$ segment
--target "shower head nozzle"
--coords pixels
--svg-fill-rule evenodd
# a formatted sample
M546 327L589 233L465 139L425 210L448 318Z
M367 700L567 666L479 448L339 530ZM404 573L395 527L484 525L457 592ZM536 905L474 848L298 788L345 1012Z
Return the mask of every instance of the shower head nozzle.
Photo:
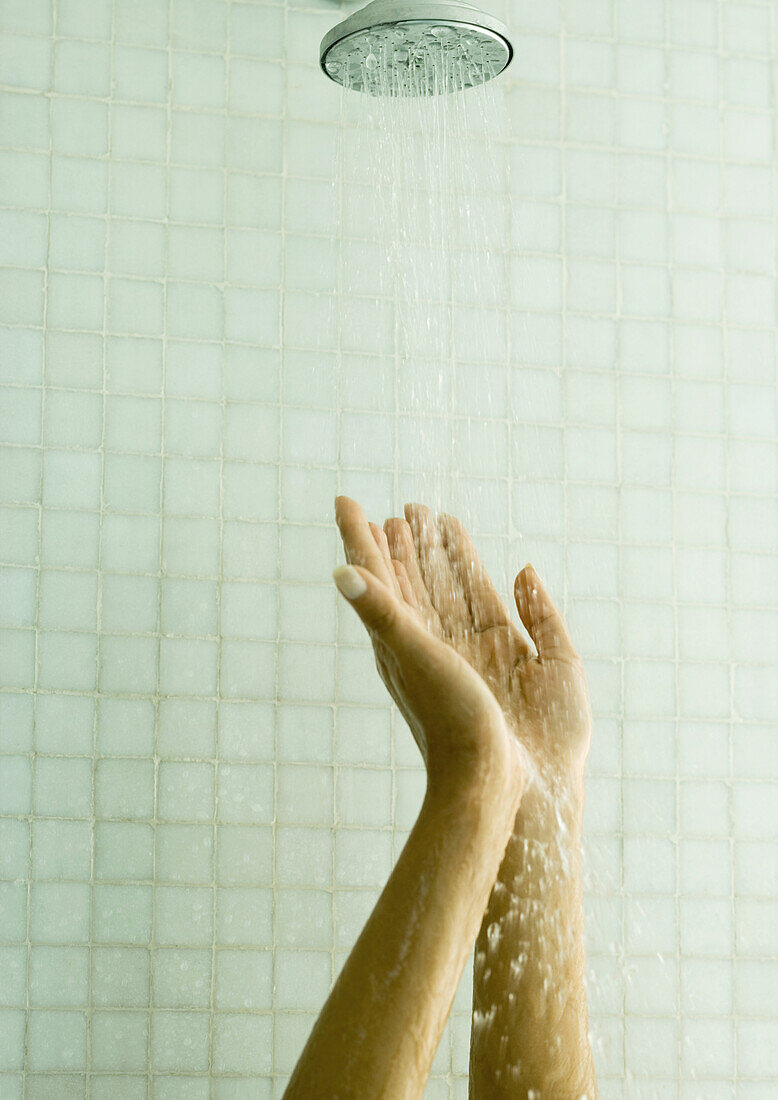
M327 76L345 87L377 96L428 96L480 85L498 75L510 64L514 53L507 29L500 21L462 0L432 0L415 4L409 0L374 0L329 31L320 45L320 65Z

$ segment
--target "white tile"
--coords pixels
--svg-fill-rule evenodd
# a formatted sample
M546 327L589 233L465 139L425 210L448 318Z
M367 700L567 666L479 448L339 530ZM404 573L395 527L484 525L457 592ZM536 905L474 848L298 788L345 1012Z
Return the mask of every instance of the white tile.
M739 954L757 956L761 955L774 956L778 936L776 932L778 913L778 901L742 899L735 913L737 949Z
M776 773L778 760L775 750L771 745L766 728L753 727L745 728L736 726L733 732L733 769L735 776L743 778L773 778Z
M338 768L337 773L337 806L338 822L349 825L378 826L391 817L391 796L392 790L391 773L387 770L380 770L349 768Z
M274 692L276 656L274 646L269 642L262 642L250 640L225 640L221 646L221 664L219 680L221 694L231 699L270 699Z
M678 997L678 983L675 962L672 958L652 957L631 957L626 960L624 975L626 1011L640 1015L671 1015L675 1013Z
M734 826L738 837L767 839L775 835L775 822L777 801L775 797L775 787L767 783L736 783L733 789L733 804Z
M655 837L624 838L624 879L625 889L640 894L671 893L675 891L676 871L676 846L669 840Z
M721 551L690 548L680 548L676 555L676 577L677 595L680 600L694 602L714 602L723 603L726 599L726 565L725 556Z
M724 387L720 383L696 381L678 381L675 390L675 402L676 424L679 430L686 432L718 433L724 431L724 417L725 395Z
M269 1009L272 1004L272 956L270 952L254 951L233 951L225 950L217 953L215 975L215 1003L221 1009Z
M339 886L377 886L382 884L388 875L391 864L391 835L386 832L365 829L360 831L340 830L335 837L335 867L336 881Z
M279 765L277 782L278 786L277 803L278 820L298 824L330 824L333 819L333 786L334 782L332 770L328 768L300 765Z
M726 541L727 509L725 496L710 493L676 492L674 496L674 517L675 537L679 545L706 546L722 546ZM677 572L679 577L685 572L682 565Z
M90 753L93 739L94 713L94 702L89 697L74 695L57 698L57 696L42 696L37 700L36 715L36 744L39 752L64 753L69 748L72 753L86 755Z
M778 896L778 850L773 842L766 843L758 841L737 841L735 847L735 881L738 897L755 897Z
M566 96L566 107L564 133L567 140L576 143L594 145L609 145L613 143L616 126L616 109L612 96L598 92L581 92L569 90Z
M747 216L770 215L773 209L773 198L764 169L754 166L727 165L724 170L724 191L725 207L728 213Z
M713 956L721 958L731 957L734 946L734 932L732 918L732 905L730 899L714 899L706 898L681 898L680 905L681 933L681 951L686 956Z
M778 452L771 441L756 441L734 440L730 442L729 456L729 472L730 488L735 492L754 492L760 494L774 493L778 482Z
M677 949L678 933L675 898L633 895L625 899L624 943L626 948L634 954L665 953L674 953Z
M729 789L723 781L709 780L692 781L688 780L681 783L679 793L680 831L686 835L714 836L718 835L725 836L729 834Z
M624 779L623 784L624 827L625 834L642 836L651 835L669 836L675 833L676 821L676 786L672 781L641 779Z
M665 132L664 111L659 103L653 99L639 99L635 97L620 100L618 106L618 117L617 130L619 141L624 147L643 150L660 150L665 148L667 138Z
M727 610L723 607L682 607L677 610L679 656L683 659L696 660L716 660L722 657L727 630ZM721 687L716 694L721 696ZM728 682L726 688L728 699Z
M763 11L758 7L751 5L745 7L729 2L724 8L722 29L727 48L733 51L751 53L763 53L768 34L766 19L768 13Z
M629 1068L639 1077L660 1074L672 1078L678 1072L677 1059L677 1036L678 1024L674 1018L661 1017L653 1018L629 1017L625 1023L626 1062Z
M200 55L174 51L171 56L172 78L172 103L176 106L214 108L225 107L225 60L219 56Z
M682 1063L685 1072L695 1075L710 1074L728 1078L734 1071L735 1028L733 1021L701 1018L697 1020L687 1020L682 1025L682 1040L683 1048Z
M681 1005L682 1011L695 1014L705 1012L718 1015L730 1015L733 1007L733 978L731 962L727 960L689 958L681 960Z
M679 712L685 717L706 717L723 719L729 717L731 710L730 688L728 680L728 666L722 663L694 664L689 662L679 672L678 689Z
M621 814L621 799L618 781L613 779L590 777L587 783L587 795L584 826L587 833L591 834L600 833L607 834L618 830L620 826Z
M668 776L674 772L675 765L674 724L669 722L630 720L624 723L622 748L624 770L631 774Z
M662 51L651 46L626 44L619 45L617 52L618 74L618 89L623 92L650 95L660 94L658 89L662 87L665 79L665 59ZM630 20L627 16L626 27L630 27ZM624 13L620 11L620 20L624 20ZM649 17L643 30L648 29ZM631 37L628 28L624 35ZM643 37L642 33L636 37Z
M738 1071L744 1074L774 1077L777 1062L775 1052L776 1026L774 1021L740 1021L737 1026L738 1053L737 1058Z
M776 963L766 960L757 960L741 959L735 963L735 1003L737 1011L747 1016L769 1016L772 1010L770 991L776 977Z
M105 573L101 578L101 628L108 632L147 633L154 632L158 629L159 592L157 578Z
M731 890L731 869L730 846L728 839L720 840L681 840L679 846L679 873L684 892L693 895L729 897Z

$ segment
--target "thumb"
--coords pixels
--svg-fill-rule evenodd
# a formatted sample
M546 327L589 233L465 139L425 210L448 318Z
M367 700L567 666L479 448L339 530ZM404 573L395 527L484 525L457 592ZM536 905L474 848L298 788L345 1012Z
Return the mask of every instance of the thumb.
M536 646L540 658L559 656L575 656L575 650L563 619L542 581L532 565L528 564L516 577L514 591L518 611L521 619Z
M351 565L347 565L334 569L333 578L339 591L354 607L360 618L370 633L378 635L391 646L398 641L399 620L402 613L397 600L393 593L367 569Z

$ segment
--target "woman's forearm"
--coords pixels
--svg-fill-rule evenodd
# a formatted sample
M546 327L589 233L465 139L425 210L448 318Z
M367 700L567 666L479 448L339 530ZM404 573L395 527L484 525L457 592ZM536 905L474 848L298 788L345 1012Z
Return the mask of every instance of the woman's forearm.
M477 933L515 818L519 794L508 787L494 768L487 789L472 788L442 797L427 796L417 821L372 914L345 965L321 1013L289 1083L284 1100L310 1100L314 1097L408 1100L421 1098L465 963Z
M474 1015L471 1041L470 1100L594 1100L597 1092L588 1028L588 1013L585 986L584 922L580 847L584 801L582 780L566 787L563 797L543 797L531 790L524 796L476 944L474 976Z

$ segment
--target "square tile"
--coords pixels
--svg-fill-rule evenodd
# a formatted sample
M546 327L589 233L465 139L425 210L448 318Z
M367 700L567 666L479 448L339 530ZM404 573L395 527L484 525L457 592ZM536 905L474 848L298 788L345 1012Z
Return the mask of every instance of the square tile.
M154 1004L160 1008L204 1009L210 1006L211 987L212 952L208 949L195 948L161 948L154 953Z
M89 955L86 947L33 945L30 951L29 990L31 1004L36 1007L53 1006L86 1006L88 1001L89 981Z

